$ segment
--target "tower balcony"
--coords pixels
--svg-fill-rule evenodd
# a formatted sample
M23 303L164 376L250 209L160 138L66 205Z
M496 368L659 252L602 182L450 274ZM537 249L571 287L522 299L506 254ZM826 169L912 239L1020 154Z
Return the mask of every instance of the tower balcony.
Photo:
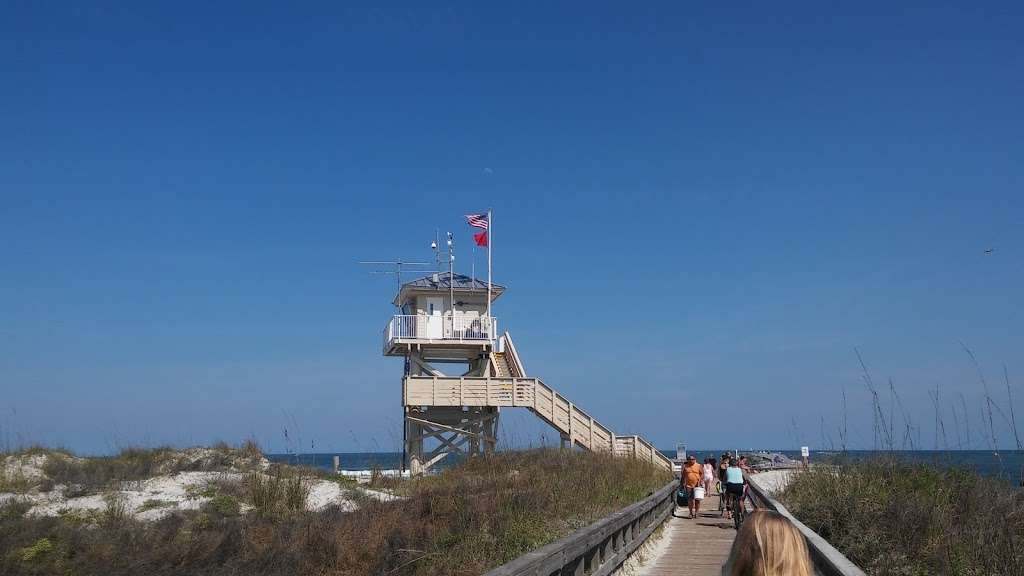
M497 337L497 318L472 314L462 314L457 311L454 315L397 315L391 318L383 332L383 350L385 355L404 355L411 345L441 345L455 349L460 348L470 349L492 344Z

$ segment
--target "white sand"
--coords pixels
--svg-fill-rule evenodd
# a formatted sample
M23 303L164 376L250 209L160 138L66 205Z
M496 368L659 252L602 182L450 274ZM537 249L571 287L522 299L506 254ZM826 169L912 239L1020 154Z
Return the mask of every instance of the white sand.
M348 491L342 489L337 483L324 480L318 480L310 487L310 491L307 499L307 509L315 511L321 510L331 505L336 505L346 512L357 509L357 505L350 498Z
M140 482L126 482L121 490L101 495L91 495L73 498L65 498L61 495L63 486L57 486L52 491L29 495L30 499L37 503L28 513L32 516L54 516L64 513L82 511L101 511L106 509L110 500L119 499L128 511L143 520L155 520L161 518L174 510L191 510L198 509L211 499L198 494L208 482L215 480L237 481L242 478L242 473L220 472L183 472L172 475L159 476ZM139 511L147 501L159 501L162 506Z
M9 456L0 462L7 477L23 479L33 487L26 494L0 493L0 504L13 500L23 500L34 504L27 514L35 516L56 516L64 514L97 513L106 510L112 501L118 502L138 520L156 521L176 510L197 510L212 499L202 495L208 484L215 481L230 482L242 482L246 473L239 471L195 471L155 476L144 481L122 483L120 490L71 498L64 498L65 485L56 485L49 491L40 491L40 483L46 479L43 469L47 455ZM364 488L345 488L331 480L314 479L310 481L306 509L317 512L335 504L346 512L359 508L355 501L356 492L381 501L390 501L400 497L386 492ZM193 449L182 453L180 457L197 460L207 457L207 449ZM242 503L242 513L250 511L252 507Z

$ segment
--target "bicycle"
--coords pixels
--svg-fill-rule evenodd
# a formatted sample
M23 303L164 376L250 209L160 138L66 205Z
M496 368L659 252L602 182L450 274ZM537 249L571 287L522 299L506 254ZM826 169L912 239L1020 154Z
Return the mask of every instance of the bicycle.
M738 532L745 518L746 512L744 503L747 493L747 486L744 482L742 495L732 495L732 514L735 528Z

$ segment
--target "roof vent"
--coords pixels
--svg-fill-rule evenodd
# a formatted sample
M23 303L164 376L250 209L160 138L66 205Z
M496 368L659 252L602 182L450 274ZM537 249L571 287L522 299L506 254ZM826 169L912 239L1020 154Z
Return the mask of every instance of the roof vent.
M431 281L435 284L437 284L439 281L439 274L437 273L433 273L431 279Z

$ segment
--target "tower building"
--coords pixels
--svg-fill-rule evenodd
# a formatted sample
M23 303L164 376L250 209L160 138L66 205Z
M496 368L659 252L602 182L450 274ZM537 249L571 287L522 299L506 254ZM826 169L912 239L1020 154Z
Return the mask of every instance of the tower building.
M527 376L523 364L508 332L500 333L498 321L491 313L493 303L504 294L506 287L450 272L435 273L401 284L393 303L398 309L384 330L383 351L385 355L404 358L402 394L405 464L413 475L423 473L451 454L472 457L496 450L499 412L503 407L519 407L528 409L556 430L564 448L579 448L639 458L671 471L671 460L638 435L618 435L539 379Z

